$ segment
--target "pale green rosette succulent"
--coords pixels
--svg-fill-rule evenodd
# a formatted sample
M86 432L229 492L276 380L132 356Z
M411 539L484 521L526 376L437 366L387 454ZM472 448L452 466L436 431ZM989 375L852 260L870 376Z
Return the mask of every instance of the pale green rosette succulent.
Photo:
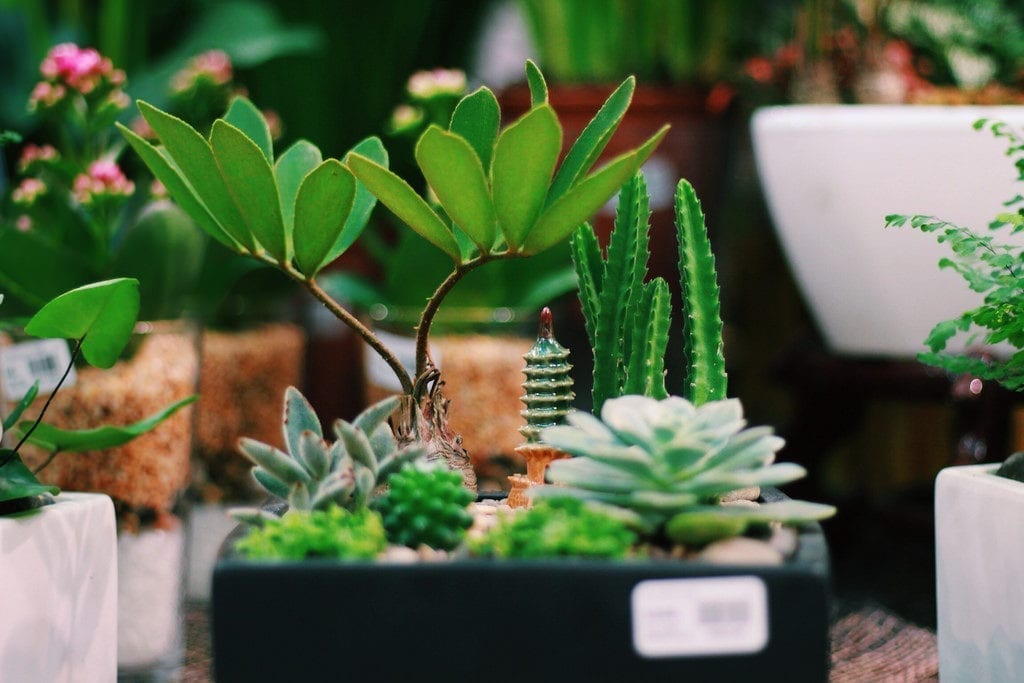
M771 522L800 523L828 518L836 511L830 506L791 500L751 506L719 504L721 497L735 490L757 486L777 486L804 477L805 469L793 463L775 463L775 456L785 443L767 427L747 428L739 399L712 400L699 406L675 395L661 400L631 394L605 401L600 420L582 411L570 412L567 425L547 428L542 433L542 441L578 457L552 462L546 479L557 486L538 487L530 492L534 498L571 497L612 506L646 534L664 531L674 542L707 542L715 537L740 534L752 526Z

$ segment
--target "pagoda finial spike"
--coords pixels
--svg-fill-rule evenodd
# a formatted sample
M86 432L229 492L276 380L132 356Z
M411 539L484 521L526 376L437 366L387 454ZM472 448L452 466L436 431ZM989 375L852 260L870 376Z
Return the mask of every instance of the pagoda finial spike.
M552 313L549 307L544 307L540 313L539 338L542 339L552 339L553 318Z

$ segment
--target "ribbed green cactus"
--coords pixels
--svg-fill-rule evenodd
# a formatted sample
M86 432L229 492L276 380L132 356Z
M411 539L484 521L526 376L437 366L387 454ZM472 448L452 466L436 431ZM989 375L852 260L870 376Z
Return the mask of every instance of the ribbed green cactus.
M529 443L538 443L541 429L563 423L574 401L573 382L570 373L572 366L567 360L570 352L554 338L552 316L550 309L546 307L541 312L538 338L533 346L524 356L527 364L523 371L527 379L522 385L527 393L521 398L526 407L521 413L527 423L519 430Z
M683 178L678 184L675 196L676 219L679 248L679 268L685 316L683 323L685 351L688 366L685 397L697 405L726 398L727 380L723 351L722 322L720 315L719 290L715 268L715 260L707 234L701 205L691 184Z
M390 477L388 491L375 501L374 506L381 514L388 539L394 543L414 548L424 545L441 550L450 550L458 546L473 520L466 507L476 498L464 485L460 473L437 467L420 467L407 463L401 470Z
M616 506L628 511L637 527L648 533L666 529L666 523L683 537L687 528L685 521L673 525L672 520L679 515L701 513L701 528L708 528L707 517L758 523L770 521L799 522L822 519L835 513L833 507L797 501L762 504L756 508L718 505L720 497L732 491L753 486L775 486L803 477L805 469L793 463L773 464L775 454L784 443L766 427L745 429L741 405L736 399L707 402L699 407L678 396L661 400L640 396L626 396L605 401L600 420L580 410L570 413L567 425L548 428L541 433L544 442L579 457L556 461L548 467L548 481L561 486L536 487L528 494L535 498L572 497Z
M587 333L594 352L593 411L598 415L605 400L628 393L638 393L658 398L667 396L664 380L664 358L667 345L671 308L669 288L663 279L655 278L645 283L649 256L648 237L649 200L643 176L639 172L621 189L617 214L607 251L607 259L603 261L596 237L588 225L577 230L572 239L572 255L578 277Z
M386 419L399 405L398 397L390 397L369 407L350 423L339 419L333 425L336 441L329 443L325 441L319 419L308 402L296 388L290 387L286 390L283 425L287 454L267 444L248 438L239 439L239 450L257 466L253 470L254 477L269 493L287 499L290 510L323 510L334 504L350 511L357 511L367 506L375 489L386 483L389 476L406 464L424 455L423 444L416 443L399 449ZM249 511L237 511L236 516L248 521L264 517Z

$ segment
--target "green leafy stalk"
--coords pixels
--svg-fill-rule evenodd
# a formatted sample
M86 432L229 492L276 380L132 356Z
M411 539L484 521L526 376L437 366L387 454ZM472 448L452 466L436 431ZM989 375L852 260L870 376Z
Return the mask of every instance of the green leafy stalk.
M688 367L685 397L697 405L726 398L727 380L723 351L722 324L720 313L719 294L714 257L708 237L700 204L692 185L684 179L678 183L675 199L680 260L679 267L684 305L684 341Z

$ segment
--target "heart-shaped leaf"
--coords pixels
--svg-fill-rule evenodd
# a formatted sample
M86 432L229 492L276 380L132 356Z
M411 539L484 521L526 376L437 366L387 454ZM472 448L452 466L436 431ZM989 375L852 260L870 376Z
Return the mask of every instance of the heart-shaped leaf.
M350 153L347 158L347 163L354 176L361 182L390 210L411 228L429 242L442 250L458 263L462 260L459 247L452 232L428 204L412 188L406 181L388 169L366 157L355 153Z
M139 310L139 285L137 280L130 278L120 278L87 285L67 292L50 301L32 317L25 327L25 332L32 336L44 338L82 339L81 352L89 363L100 368L109 368L115 363L130 338Z
M118 122L117 126L130 145L144 162L157 179L163 184L174 201L193 218L202 229L219 242L234 251L239 251L239 242L232 238L225 229L212 214L207 206L171 161L164 157L158 149Z
M500 110L499 105L492 91L485 87L481 87L472 93L464 97L457 105L452 115L449 130L467 140L477 154L484 169L489 169L495 142L500 124Z
M223 229L233 239L250 251L256 251L255 242L224 181L210 145L198 132L185 122L140 100L137 107L156 133L183 176Z
M118 447L150 431L183 407L192 403L198 399L198 394L180 400L144 419L126 426L113 426L107 425L92 429L74 430L66 430L44 423L38 424L26 440L50 452L74 452L100 450ZM17 430L23 434L32 428L33 421L24 421L18 424Z
M272 137L265 118L262 113L251 101L244 97L236 96L231 102L223 118L241 131L257 145L263 153L269 163L273 163L273 146Z
M415 149L416 160L426 179L451 219L464 231L483 253L489 252L494 243L496 233L494 209L482 163L467 140L432 124L420 138Z
M55 486L42 484L23 463L20 458L8 449L0 449L0 462L6 461L0 468L0 503L40 495L45 493L55 495L61 490Z
M281 263L289 262L291 255L291 244L290 235L286 234L276 185L272 167L257 145L238 129L222 120L216 120L213 125L211 136L211 144L225 184L242 216L249 231L263 248Z
M494 204L501 230L510 249L514 251L519 249L542 211L561 146L562 131L551 105L543 104L534 108L501 132L496 145L491 172Z
M350 171L337 160L329 158L307 175L300 186L296 199L293 236L296 264L301 272L311 278L327 263L326 258L340 235L352 207L355 191L355 180Z
M299 140L286 150L278 159L274 166L274 172L278 189L282 214L286 232L292 232L294 224L295 202L299 187L306 175L320 164L322 160L322 154L316 146L304 140Z

